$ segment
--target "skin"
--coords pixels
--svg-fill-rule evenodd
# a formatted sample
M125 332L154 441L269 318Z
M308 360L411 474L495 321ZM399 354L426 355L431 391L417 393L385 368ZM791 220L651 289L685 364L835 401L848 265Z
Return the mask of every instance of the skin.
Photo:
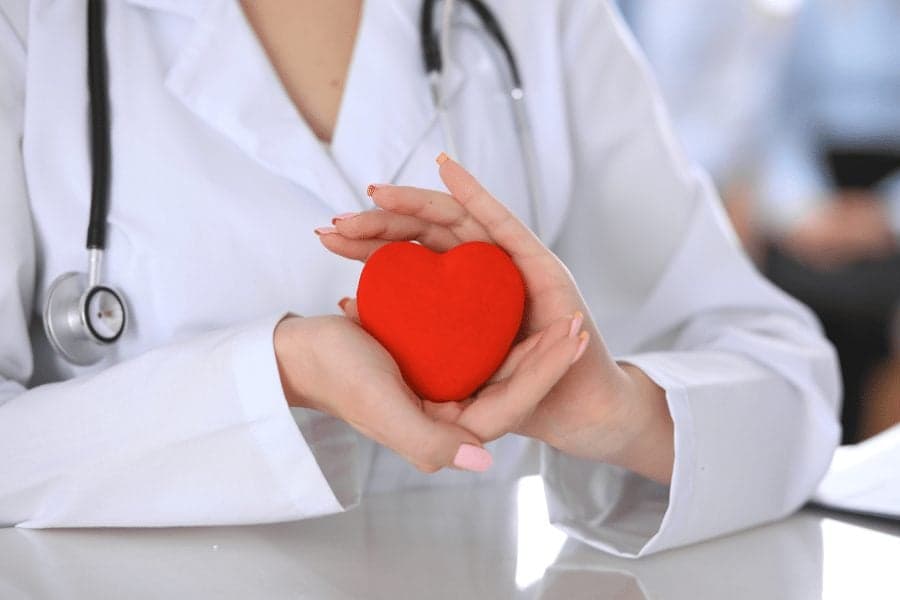
M593 321L587 316L582 324L592 340L583 357L561 377L548 393L537 400L513 395L489 402L480 397L459 404L423 405L423 409L442 421L463 426L486 442L511 432L535 438L571 455L620 465L662 483L670 482L674 458L673 426L664 391L636 366L616 363L607 350ZM455 161L447 160L440 166L440 175L450 193L391 185L377 186L371 195L379 209L334 219L334 228L319 230L321 243L334 253L364 262L376 249L393 240L415 240L436 251L445 251L465 241L481 240L494 243L506 250L522 273L528 292L523 335L528 337L516 347L499 373L516 368L517 355L533 336L539 336L561 313L591 314L567 268L537 237ZM353 302L345 304L345 310L353 316Z
M392 218L383 228L347 232L350 220L320 238L329 249L343 256L363 261L375 247L390 239L414 239L439 250L473 238L495 242L511 254L530 286L529 312L521 340L486 387L465 402L435 404L419 398L405 385L392 358L356 323L353 302L345 304L349 316L289 317L278 324L274 336L275 351L286 396L290 405L318 410L343 419L365 435L390 448L425 473L452 466L462 444L477 446L511 432L529 435L572 455L619 464L663 483L669 483L674 459L672 426L663 391L636 367L616 364L609 356L576 286L565 267L472 178L453 162L444 165L440 172L453 195L405 188L394 194L381 187L374 201L387 210L370 213L369 219ZM287 92L302 117L322 141L332 140L360 17L361 2L242 0L242 7ZM435 214L420 210L423 202L440 199ZM448 213L459 222L446 222Z
M359 326L357 321L349 317L322 316L307 318L287 318L275 330L275 350L284 389L290 405L318 410L343 420L368 437L400 454L420 471L430 473L446 467L466 465L454 465L461 443L479 447L485 441L463 423L457 423L452 419L437 419L432 408L437 405L419 398L405 383L396 364L383 347ZM534 406L546 395L578 357L580 338L570 334L572 317L564 317L555 320L537 336L520 343L512 353L516 356L501 367L502 374L463 404L513 408L515 402Z
M241 0L243 11L265 50L288 95L306 122L321 141L330 142L333 136L361 14L361 0L326 1L318 0Z

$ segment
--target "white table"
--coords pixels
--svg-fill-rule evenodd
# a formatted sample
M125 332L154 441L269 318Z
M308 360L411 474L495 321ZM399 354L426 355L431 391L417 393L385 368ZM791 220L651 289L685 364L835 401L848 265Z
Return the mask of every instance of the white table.
M808 509L778 523L636 561L613 557L568 539L548 525L541 481L530 476L515 483L497 486L419 490L368 498L363 506L343 514L307 521L263 526L148 530L0 530L0 599L23 598L424 598L503 599L507 598L728 599L900 599L900 523L860 519Z

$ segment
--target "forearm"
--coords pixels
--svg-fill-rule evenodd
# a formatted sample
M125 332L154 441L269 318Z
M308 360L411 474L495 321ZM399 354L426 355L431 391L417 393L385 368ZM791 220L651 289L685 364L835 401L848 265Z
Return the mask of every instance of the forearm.
M623 399L623 427L631 433L625 438L626 442L617 453L606 458L608 462L624 467L660 483L669 484L671 480L674 462L674 430L672 418L668 408L665 391L638 367L628 364L621 364L622 369L628 376L628 393Z
M620 364L613 370L615 382L602 381L584 368L577 368L565 385L555 391L550 401L565 409L555 411L552 423L544 428L536 437L567 455L622 467L663 484L668 484L671 479L674 461L673 423L667 405L665 392L639 368L629 364Z

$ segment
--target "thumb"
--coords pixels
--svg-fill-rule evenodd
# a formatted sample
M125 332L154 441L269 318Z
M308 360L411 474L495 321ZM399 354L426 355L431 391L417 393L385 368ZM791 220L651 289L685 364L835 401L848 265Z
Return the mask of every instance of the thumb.
M419 470L428 473L432 473L446 467L475 472L484 472L490 469L493 463L492 455L482 447L480 440L472 433L459 425L433 420L428 428L421 431L423 435L417 440L411 437L408 441L411 447L408 459Z
M338 303L339 308L341 309L346 317L358 323L360 322L356 300L351 298L346 297L341 299Z
M458 424L434 420L422 410L422 402L405 383L399 373L379 381L377 372L368 382L373 385L369 402L352 404L355 409L362 409L354 416L340 416L370 438L394 451L422 472L433 473L447 467L478 472L488 471L493 462L490 452L481 447L481 440L472 432Z

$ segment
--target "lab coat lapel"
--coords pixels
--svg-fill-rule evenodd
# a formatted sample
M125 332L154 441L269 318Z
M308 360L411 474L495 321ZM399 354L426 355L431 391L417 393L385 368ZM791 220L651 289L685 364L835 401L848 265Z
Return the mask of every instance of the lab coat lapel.
M420 4L414 0L366 0L330 151L310 129L289 98L236 0L214 0L181 4L167 0L129 0L144 7L170 11L197 18L196 27L168 73L165 85L187 108L264 167L305 187L338 213L369 207L363 192L367 183L393 181L424 136L438 124L422 62L418 25ZM464 82L463 70L451 60L445 62L445 97L449 102Z
M415 150L438 122L424 69L419 33L419 18L420 2L416 0L366 0L343 101L332 145L332 154L352 185L363 190L368 183L388 183L394 181ZM449 101L465 81L463 71L451 61L445 63L445 96Z
M359 210L361 194L355 194L350 190L321 141L317 139L289 98L262 47L247 21L237 1L212 0L202 12L189 40L176 59L166 78L166 86L185 106L212 128L231 140L245 153L269 170L306 188L334 210L341 212Z

